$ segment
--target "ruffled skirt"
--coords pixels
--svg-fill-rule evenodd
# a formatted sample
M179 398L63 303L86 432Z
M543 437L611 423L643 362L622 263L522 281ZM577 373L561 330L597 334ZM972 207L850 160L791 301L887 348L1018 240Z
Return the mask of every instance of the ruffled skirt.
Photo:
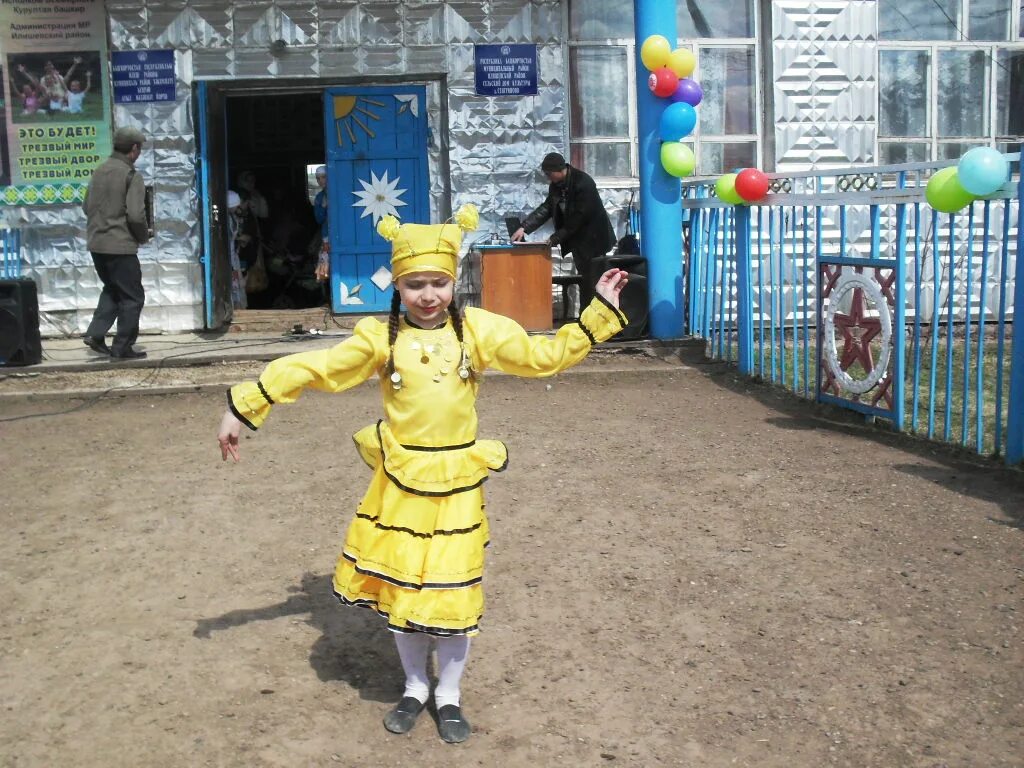
M507 464L507 450L499 441L477 441L465 445L426 449L400 445L383 421L358 432L354 439L362 457L375 471L349 530L334 574L334 592L342 603L370 607L386 618L390 629L398 632L419 631L442 636L476 634L484 607L482 583L485 548L490 541L482 485L490 471L501 471Z

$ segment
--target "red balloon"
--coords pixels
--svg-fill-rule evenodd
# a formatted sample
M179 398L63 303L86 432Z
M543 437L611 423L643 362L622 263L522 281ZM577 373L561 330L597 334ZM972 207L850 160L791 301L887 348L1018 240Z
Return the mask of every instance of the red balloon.
M763 172L754 168L746 168L738 173L735 180L735 191L744 201L751 202L763 198L769 190L769 179Z
M653 71L648 79L648 86L655 96L664 98L673 94L677 87L679 80L678 76L674 71L667 67L662 67Z

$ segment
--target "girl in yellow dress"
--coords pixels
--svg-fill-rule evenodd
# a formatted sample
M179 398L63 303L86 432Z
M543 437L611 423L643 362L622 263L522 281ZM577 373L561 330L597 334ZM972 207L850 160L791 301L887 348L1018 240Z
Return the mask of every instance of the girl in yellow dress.
M508 461L505 445L495 440L478 440L475 402L483 371L489 367L526 377L549 377L583 360L593 345L618 333L628 322L617 306L628 274L613 268L600 277L595 298L576 323L563 326L554 337L530 336L513 320L474 307L461 312L452 301L462 232L477 228L476 207L467 204L457 212L454 224L432 225L401 224L392 216L381 218L376 230L392 244L392 275L396 287L387 324L368 316L357 323L352 336L331 349L289 355L271 362L256 381L238 384L228 392L229 405L218 434L223 459L239 460L239 436L243 425L255 430L265 421L273 404L294 402L305 387L338 393L379 375L385 418L354 435L358 451L374 473L346 536L333 579L335 595L343 604L370 607L385 619L394 635L407 681L403 699L384 717L387 730L400 734L411 729L430 696L426 667L432 637L436 643L439 673L434 693L440 735L446 742L464 742L471 728L460 707L460 682L472 636L477 634L484 607L482 584L484 552L489 540L482 485L491 471L503 471Z

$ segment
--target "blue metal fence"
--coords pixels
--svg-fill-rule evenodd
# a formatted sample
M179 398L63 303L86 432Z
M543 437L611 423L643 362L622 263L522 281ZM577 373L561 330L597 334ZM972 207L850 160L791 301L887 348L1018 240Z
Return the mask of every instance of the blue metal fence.
M21 277L21 233L19 229L0 228L0 244L2 244L2 262L0 262L0 278L7 279Z
M1022 188L1019 153L1006 155L1013 167L1011 179L1002 189L955 214L938 213L925 203L925 183L936 170L954 163L923 163L789 174L770 174L771 194L757 205L731 206L713 197L714 179L682 183L690 230L687 263L687 332L705 339L709 357L736 362L741 371L786 387L802 397L839 405L892 422L894 427L1019 463L1024 457L1024 339L1012 336L1013 310L1024 302L1023 228L1019 223Z

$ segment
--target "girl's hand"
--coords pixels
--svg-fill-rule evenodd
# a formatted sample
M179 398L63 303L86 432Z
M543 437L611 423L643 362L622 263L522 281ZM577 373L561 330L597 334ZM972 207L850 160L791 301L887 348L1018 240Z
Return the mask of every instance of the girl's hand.
M222 419L218 434L218 440L222 455L222 460L227 461L229 454L236 463L240 460L239 445L239 437L244 424L228 409Z
M610 303L614 308L619 308L619 297L622 290L626 285L628 281L628 273L622 269L612 268L605 272L598 281L596 288L596 292Z

